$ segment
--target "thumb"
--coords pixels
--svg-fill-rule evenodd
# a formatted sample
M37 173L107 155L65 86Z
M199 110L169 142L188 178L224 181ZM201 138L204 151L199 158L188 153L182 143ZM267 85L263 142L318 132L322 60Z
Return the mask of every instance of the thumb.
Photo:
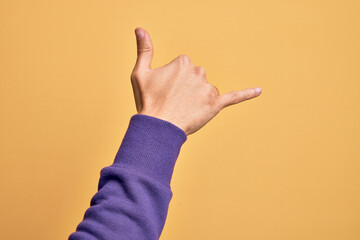
M219 96L219 100L221 107L221 109L241 102L247 100L251 99L260 95L262 91L261 88L257 88L259 87L255 88L250 88L238 91L233 91Z
M135 68L146 69L151 69L151 64L153 56L153 47L151 39L148 33L142 28L137 27L135 30L136 39L137 43L137 59L136 63Z

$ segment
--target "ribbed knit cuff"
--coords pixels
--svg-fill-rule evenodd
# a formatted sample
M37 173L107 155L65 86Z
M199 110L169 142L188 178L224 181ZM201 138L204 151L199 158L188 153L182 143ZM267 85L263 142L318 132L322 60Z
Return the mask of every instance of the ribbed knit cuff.
M113 163L136 173L148 176L164 184L169 185L172 177L174 167L182 145L187 139L187 135L182 129L167 121L146 115L140 114L136 114L131 117L129 125L126 133Z

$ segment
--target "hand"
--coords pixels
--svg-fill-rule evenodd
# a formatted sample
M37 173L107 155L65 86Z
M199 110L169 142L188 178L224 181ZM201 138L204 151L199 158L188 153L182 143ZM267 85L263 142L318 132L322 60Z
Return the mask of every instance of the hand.
M151 69L151 64L154 52L152 42L148 33L143 28L136 28L135 31L137 42L137 60L134 68L131 74L131 80L138 114L142 114L147 115L168 121L182 129L188 135L194 133L202 127L220 112L223 108L258 96L261 92L261 88L250 88L239 91L234 91L221 95L216 87L207 82L205 71L203 67L195 66L187 55L180 55L169 63L159 68Z

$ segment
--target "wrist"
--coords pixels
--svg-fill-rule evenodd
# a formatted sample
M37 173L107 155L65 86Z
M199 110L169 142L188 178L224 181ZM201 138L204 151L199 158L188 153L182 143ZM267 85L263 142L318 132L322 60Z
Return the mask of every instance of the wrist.
M171 180L173 169L182 145L187 139L187 135L182 129L167 121L155 117L142 114L137 114L132 116L126 133L115 159L114 163L120 166L120 167L129 169L143 175L146 175L159 181L165 184L169 184Z

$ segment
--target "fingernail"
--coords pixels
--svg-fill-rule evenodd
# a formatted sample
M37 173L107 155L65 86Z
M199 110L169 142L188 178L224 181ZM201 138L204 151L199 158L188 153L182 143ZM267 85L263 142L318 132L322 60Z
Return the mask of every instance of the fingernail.
M144 36L144 31L141 29L137 29L136 28L135 33L138 39L142 39Z
M256 90L255 91L258 96L262 91L262 89L258 87L254 89Z

